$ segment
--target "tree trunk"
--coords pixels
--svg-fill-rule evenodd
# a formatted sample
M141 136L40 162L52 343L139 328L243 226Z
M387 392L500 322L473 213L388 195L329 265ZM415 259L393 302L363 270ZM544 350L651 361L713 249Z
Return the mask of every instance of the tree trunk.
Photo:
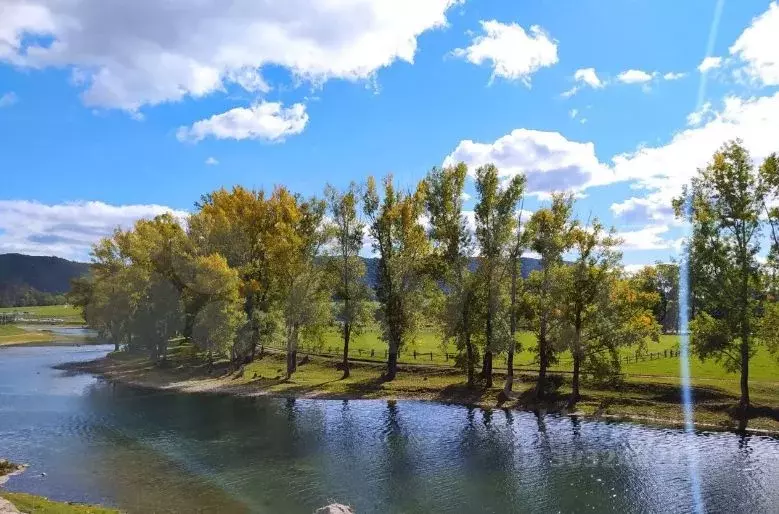
M286 378L289 379L296 370L297 364L297 328L291 328L288 330L287 349L287 365Z
M539 400L545 398L546 375L548 363L546 332L546 323L543 319L540 331L538 344L539 348L539 371L536 388L536 396Z
M485 386L490 389L493 385L492 366L492 333L493 329L492 324L492 314L491 310L492 308L491 301L488 299L488 310L486 324L486 340L482 373L485 380Z
M580 376L581 356L579 352L575 352L573 359L573 369L572 388L572 392L571 397L569 402L569 406L573 406L580 398Z
M580 399L580 372L582 356L581 339L581 328L582 322L580 313L577 310L575 322L575 331L573 352L573 366L572 393L569 402L569 406L573 406Z
M513 340L513 334L512 337L512 341L509 348L507 358L507 371L505 384L504 389L504 395L508 396L512 392L513 388L513 384L514 374L513 370L514 360L514 349L515 343Z
M344 323L344 330L343 335L344 339L343 356L343 360L342 364L343 368L343 374L342 379L349 378L350 374L348 354L350 340L351 328L350 323Z
M748 379L749 375L749 342L748 328L742 335L742 339L740 348L741 360L741 371L740 384L741 388L740 407L744 412L749 408L750 404Z
M397 349L390 349L388 356L386 378L386 380L391 381L395 379L397 370Z
M467 383L468 387L473 387L474 383L474 369L475 363L473 346L471 340L470 333L466 333L465 337L466 355L467 363L466 361L467 371Z

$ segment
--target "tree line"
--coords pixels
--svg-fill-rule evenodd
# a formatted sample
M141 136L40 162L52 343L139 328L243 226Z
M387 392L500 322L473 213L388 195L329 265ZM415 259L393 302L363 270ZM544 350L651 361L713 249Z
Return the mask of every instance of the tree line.
M229 359L236 367L261 356L268 345L282 343L287 355L286 376L292 377L298 365L297 348L301 341L321 342L326 332L336 326L343 343L342 376L349 377L349 345L355 335L377 322L387 349L385 380L395 379L399 352L414 341L423 326L435 325L445 344L455 346L468 385L493 386L493 359L505 354L508 365L503 391L510 396L513 385L513 357L519 350L520 326L536 335L531 349L539 366L535 395L542 400L552 387L546 375L565 350L573 357L572 403L579 398L581 375L609 377L619 372L621 347L642 348L662 332L678 328L678 266L659 264L634 274L624 272L619 237L595 218L575 219L573 195L554 193L546 206L529 215L522 209L526 182L522 174L505 180L494 165L480 166L473 174L477 195L472 223L463 208L467 166L462 164L432 169L413 191L398 188L390 175L379 181L371 177L342 191L328 185L321 198L305 198L280 185L269 192L236 187L203 195L184 223L168 214L137 222L131 230L119 230L93 247L90 276L74 281L69 300L82 308L87 322L122 349L147 352L154 361L165 361L170 340L179 336L195 345L210 359ZM763 196L744 205L744 194L733 199L754 218L745 252L734 241L733 206L723 206L719 183L732 188L730 178L717 178L735 167L730 156L738 142L723 147L677 203L678 214L691 220L694 228L688 246L695 310L693 342L700 356L719 358L747 345L739 364L751 357L756 340L773 341L766 333L779 326L779 313L766 278L779 246L774 235L770 263L757 265L758 225L779 226L777 209L767 196L779 191L775 160L753 174ZM367 235L378 263L375 289L367 286L361 252ZM716 270L741 287L741 297L711 283L725 277L712 274L711 254L722 253ZM521 256L529 251L539 257L539 267L523 277ZM742 298L750 307L734 311L721 302ZM743 272L749 273L746 286L738 279ZM727 252L747 259L745 265Z

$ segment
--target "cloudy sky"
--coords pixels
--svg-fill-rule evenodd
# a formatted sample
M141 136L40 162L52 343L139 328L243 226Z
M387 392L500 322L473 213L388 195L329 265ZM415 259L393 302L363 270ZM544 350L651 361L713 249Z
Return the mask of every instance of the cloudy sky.
M723 141L740 136L757 160L779 149L779 3L753 0L287 0L278 2L251 0L0 0L0 250L88 260L89 244L115 227L171 209L183 215L204 192L237 184L263 189L282 183L305 195L321 193L326 182L342 187L367 175L393 173L402 185L411 187L431 166L463 161L474 167L493 161L505 176L526 173L530 194L523 207L532 211L544 204L550 191L571 190L578 194L577 212L581 217L596 216L622 233L626 263L636 265L674 256L682 230L670 212L670 200Z

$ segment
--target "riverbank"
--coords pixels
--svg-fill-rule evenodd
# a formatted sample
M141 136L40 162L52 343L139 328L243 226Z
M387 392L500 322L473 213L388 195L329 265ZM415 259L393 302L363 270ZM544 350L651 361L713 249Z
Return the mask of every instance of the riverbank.
M75 344L102 344L98 341L78 336L58 334L55 329L59 326L48 326L44 328L21 327L16 325L8 324L4 325L0 325L0 347L11 346L29 345L44 346L71 346ZM58 327L70 329L81 327L75 326Z
M46 498L29 494L5 491L1 486L12 476L24 472L25 466L11 463L0 458L0 514L32 513L39 514L119 514L120 511L99 506L51 501Z
M285 357L272 352L234 372L224 363L216 365L209 371L209 365L181 351L172 355L167 366L159 368L144 357L119 353L94 361L64 365L62 369L92 373L130 385L189 393L228 394L242 396L271 396L320 399L414 399L483 407L559 412L603 419L633 421L651 424L682 426L681 389L677 379L670 377L626 377L622 383L614 385L586 384L573 413L566 408L571 388L567 377L556 377L558 387L543 404L536 403L534 391L535 375L524 371L516 375L513 398L504 401L501 397L504 376L495 374L495 387L467 388L461 371L450 368L415 366L400 366L397 378L390 382L382 380L383 366L374 363L354 362L348 379L343 380L334 360L317 357L305 357L292 379L284 380ZM703 381L693 383L694 421L698 428L726 430L750 429L779 435L779 388L774 384L758 384L752 387L753 404L745 427L736 413L737 396L729 385Z

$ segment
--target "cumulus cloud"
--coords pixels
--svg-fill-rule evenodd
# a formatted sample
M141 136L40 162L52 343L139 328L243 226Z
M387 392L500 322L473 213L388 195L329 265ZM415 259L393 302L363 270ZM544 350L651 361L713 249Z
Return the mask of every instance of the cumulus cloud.
M177 138L181 141L197 142L209 137L240 140L248 139L270 141L281 141L287 136L299 134L303 131L308 121L305 105L298 103L286 108L280 102L263 102L247 108L239 107L194 123L191 127L180 127L177 132Z
M642 70L630 69L620 73L617 77L619 81L627 84L644 83L652 80L652 75Z
M500 77L510 80L517 80L529 85L531 76L541 68L552 66L558 62L557 43L540 27L534 24L527 32L517 23L505 24L493 20L480 22L484 33L475 37L467 48L458 48L453 51L453 55L465 59L472 64L480 65L485 62L490 62L493 69L492 78Z
M277 1L233 0L227 8L222 0L200 0L196 2L100 0L13 0L3 3L3 13L0 17L0 60L16 66L33 68L68 67L84 86L83 99L87 105L133 111L143 106L178 100L187 96L200 97L224 88L226 83L235 83L251 92L268 90L261 73L264 66L275 65L285 68L300 79L318 83L335 78L355 80L372 78L376 71L398 60L413 62L417 47L417 37L425 31L445 26L447 10L461 0L353 0L346 2L327 0L293 0Z
M722 57L714 57L710 56L703 59L703 60L699 65L697 69L702 73L706 73L710 70L715 69L720 67L722 63Z
M13 105L18 102L18 96L13 92L7 92L7 93L0 95L0 108L9 107Z
M493 162L499 169L502 176L512 176L523 172L528 179L527 187L529 193L543 194L553 191L568 190L579 191L591 186L612 182L613 178L609 167L599 162L592 143L584 143L568 140L561 133L521 129L517 129L491 143L481 143L470 140L462 140L450 155L445 158L444 165L451 165L458 162L466 162L472 174L478 166Z
M698 168L705 166L719 147L725 142L740 137L754 159L759 161L777 150L776 134L779 134L779 91L771 96L743 99L735 97L726 97L720 110L706 109L705 115L695 115L693 121L700 121L700 125L680 131L666 144L653 147L643 147L631 153L618 154L613 159L614 180L619 181L631 181L633 188L648 191L644 198L636 197L612 206L613 211L625 217L671 220L670 206L672 198L679 194L683 185L687 184Z
M668 225L656 224L658 225L649 225L637 230L618 232L617 236L622 240L622 249L638 251L645 250L656 250L669 249L677 247L679 243L677 240L666 239L662 236L668 233L670 229Z
M207 158L205 162L206 165L214 166L219 164L219 161L215 158L211 156Z
M0 200L0 253L14 252L35 255L51 255L78 260L86 260L92 244L101 238L110 235L116 227L129 228L137 219L150 218L169 211L182 220L187 216L186 212L159 205L112 205L97 201L68 203L49 205L30 201Z
M668 81L672 81L681 79L685 77L687 73L681 72L668 72L663 75L663 79Z
M764 85L779 85L779 4L775 1L770 3L768 10L753 20L751 24L739 37L729 49L730 54L738 58L746 64L746 73L753 79L760 82Z

